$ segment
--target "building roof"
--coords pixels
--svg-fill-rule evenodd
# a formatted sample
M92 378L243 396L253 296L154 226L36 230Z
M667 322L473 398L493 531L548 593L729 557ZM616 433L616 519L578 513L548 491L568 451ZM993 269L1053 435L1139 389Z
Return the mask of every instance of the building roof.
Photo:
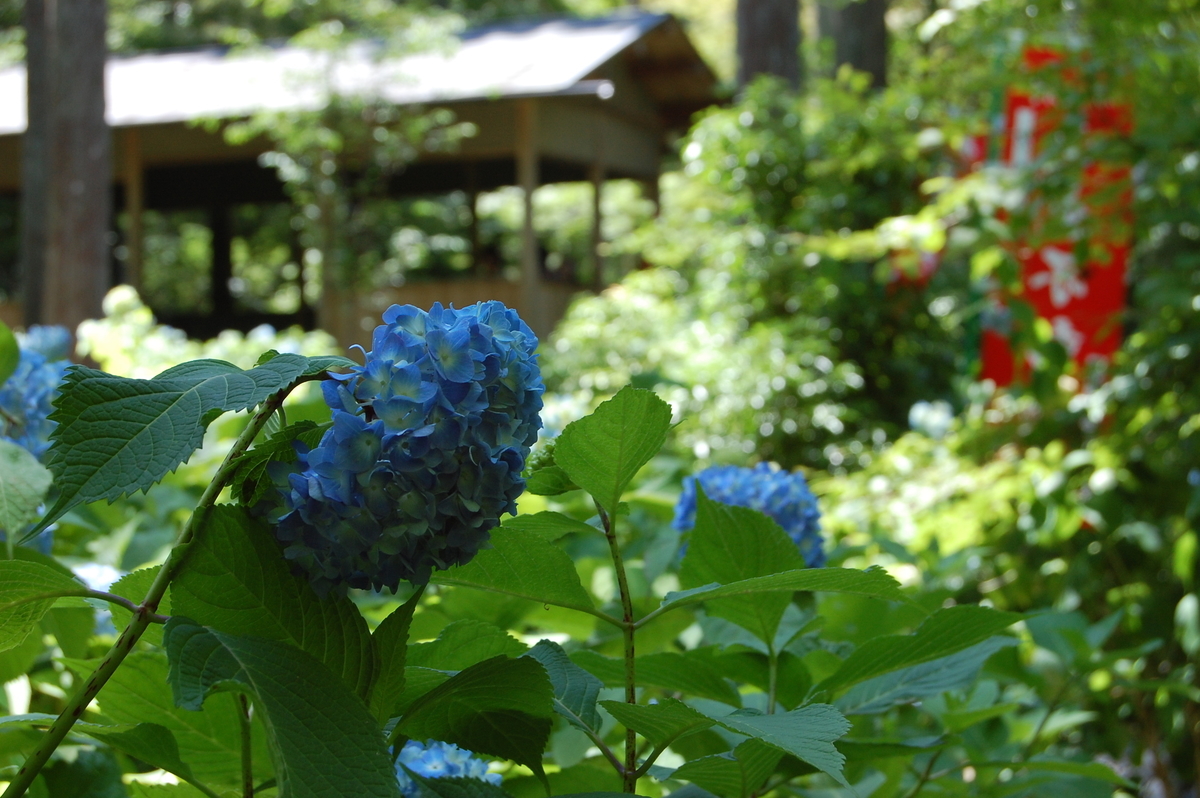
M452 50L381 60L378 46L364 43L337 55L287 46L235 53L222 48L111 57L106 67L107 118L112 127L120 127L242 117L261 110L303 110L323 107L330 93L370 95L399 104L584 94L605 97L613 92L610 82L587 78L592 73L659 27L677 28L669 14L632 13L600 19L558 19L496 25L465 32ZM19 134L26 128L25 68L21 65L0 71L0 136ZM677 35L664 37L677 43L660 59L678 73L682 59L686 79L700 107L710 102L715 78L687 43L680 53ZM667 89L662 101L677 98L678 90Z

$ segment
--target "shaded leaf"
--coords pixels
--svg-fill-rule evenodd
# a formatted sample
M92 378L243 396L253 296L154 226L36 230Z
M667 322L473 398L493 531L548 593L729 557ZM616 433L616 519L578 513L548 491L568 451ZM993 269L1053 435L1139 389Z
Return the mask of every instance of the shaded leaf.
M741 707L741 699L735 687L718 672L705 658L672 652L660 652L635 658L635 672L640 686L656 688L671 692L682 692L695 697L712 699L736 707ZM571 660L599 678L608 687L619 687L624 685L624 664L622 659L605 657L593 651L581 650L571 654Z
M433 739L450 742L475 752L505 758L529 767L545 781L541 761L552 725L554 691L545 669L535 659L495 657L467 668L419 698L409 707L398 726L401 733L418 740Z
M418 798L510 798L504 790L481 779L461 777L427 778L405 767L408 776L418 787Z
M55 602L55 597L65 592L86 590L83 584L59 571L41 563L19 560L2 560L0 564L0 651L11 649L21 644Z
M0 440L0 530L8 534L10 540L28 524L37 518L39 509L51 485L52 479L51 473L25 448L9 440Z
M197 779L208 785L237 786L241 778L240 708L233 696L208 701L201 713L176 706L168 680L169 667L165 655L160 652L135 652L129 655L102 690L98 698L101 712L108 719L127 726L152 723L166 727L173 734L182 760L188 763ZM253 725L254 737L253 762L256 778L263 781L273 775L269 754L258 723ZM89 674L97 662L66 663L82 676Z
M168 623L163 640L170 659L170 684L178 705L198 711L212 692L233 688L250 693L268 731L281 798L302 798L324 796L399 798L399 790L391 760L382 736L364 706L326 666L304 651L279 642L222 633L175 615Z
M182 574L172 583L173 612L225 633L290 643L316 657L360 697L366 700L379 660L367 624L352 601L342 596L317 597L305 579L292 573L264 523L247 515L243 509L230 505L218 505L212 510L201 534L197 536Z
M1021 619L1020 615L972 605L961 605L940 609L924 621L914 634L880 636L867 641L850 655L836 672L819 685L819 689L836 692L854 684L879 675L950 655L986 640Z
M680 584L687 589L712 584L726 585L757 577L804 569L805 562L796 545L774 521L760 512L746 508L729 506L709 500L698 485L695 527L691 533L687 550L680 567ZM756 635L761 640L771 643L791 597L784 592L765 592L717 600L710 595L707 606L707 612L735 623Z
M504 630L487 622L472 620L460 620L447 625L434 641L409 645L406 661L408 665L448 671L459 671L477 663L498 656L515 657L525 653L529 648Z
M783 755L778 749L763 742L752 738L741 743L731 752L704 757L686 763L674 771L672 778L686 780L722 798L746 798L763 786Z
M842 772L845 759L832 743L846 734L851 724L832 706L824 704L811 704L785 713L766 715L743 709L729 715L711 718L727 729L758 739L819 769L845 786L849 786Z
M1005 647L1017 645L1019 641L1010 637L996 636L954 654L870 679L855 685L834 703L845 714L873 714L882 712L897 704L907 703L950 690L968 686L973 683L981 667L991 655Z
M517 515L504 521L502 529L506 530L515 529L536 534L551 542L571 533L588 534L603 534L602 530L557 512L545 511L537 513Z
M526 488L531 494L546 496L556 496L579 488L560 466L548 466L533 471L527 479Z
M416 591L411 598L385 618L375 630L372 636L379 656L379 664L376 677L372 684L369 707L376 719L382 723L399 712L398 702L404 690L409 631L413 615L422 595L422 591Z
M581 728L596 731L600 729L600 719L596 707L597 697L603 686L602 681L574 663L560 646L548 640L541 640L528 652L528 656L540 662L546 670L554 690L555 710L573 724Z
M432 580L436 583L473 587L591 613L594 608L592 601L580 582L572 560L563 550L539 535L528 531L501 527L500 532L491 538L491 549L481 550L468 564L435 573Z
M610 514L615 513L622 494L639 469L660 450L670 425L671 407L651 391L637 389L627 386L601 405L591 415L570 423L556 440L555 461L573 482L585 490Z
M625 727L633 730L648 740L656 747L666 746L676 738L711 727L715 721L676 699L667 698L653 704L639 705L610 700L601 701L600 705Z

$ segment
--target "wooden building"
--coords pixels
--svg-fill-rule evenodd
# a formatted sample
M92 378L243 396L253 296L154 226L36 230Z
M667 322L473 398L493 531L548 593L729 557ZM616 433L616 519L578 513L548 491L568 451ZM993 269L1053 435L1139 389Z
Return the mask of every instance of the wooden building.
M537 185L589 180L595 188L593 248L599 241L599 194L606 179L634 179L656 189L662 159L673 136L685 129L692 114L716 101L714 75L697 54L679 22L671 16L636 12L599 19L556 19L496 25L465 32L456 50L382 61L369 43L336 56L284 46L235 55L219 48L110 58L106 74L106 115L113 134L115 197L129 218L125 280L137 286L142 263L141 214L146 210L207 209L213 234L211 318L190 320L193 333L290 319L238 316L230 291L230 207L236 204L285 200L276 170L259 163L270 142L229 145L218 125L199 125L200 120L237 120L263 109L320 109L333 93L370 95L395 104L451 107L459 121L472 123L478 132L451 152L423 155L394 180L390 190L397 196L489 191L510 184L523 187L525 212L520 281L512 284L498 278L414 285L366 297L326 290L317 314L322 325L344 340L360 337L361 324L389 302L474 301L496 297L516 306L540 334L546 334L566 307L572 288L541 280L530 196ZM21 135L25 127L25 79L23 66L0 71L0 194L20 193Z

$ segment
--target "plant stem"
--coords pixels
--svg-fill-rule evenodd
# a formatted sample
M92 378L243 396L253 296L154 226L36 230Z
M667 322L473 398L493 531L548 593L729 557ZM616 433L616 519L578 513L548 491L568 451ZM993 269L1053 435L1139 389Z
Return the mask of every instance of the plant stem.
M622 608L622 620L621 627L624 644L625 688L625 701L629 704L636 704L635 652L635 630L632 601L619 544L616 536L614 520L597 503L597 509L610 550L616 575ZM622 776L624 792L635 793L638 776L636 738L636 733L631 729L626 729L625 758Z
M134 607L132 619L97 668L72 697L20 769L1 798L21 798L78 719L125 659L154 618L165 591L184 563L190 545L205 523L216 500L232 476L238 460L249 447L269 418L281 405L286 395L303 382L318 379L321 375L299 377L290 385L265 400L228 453L173 546L141 604Z
M935 765L942 752L943 751L939 750L931 755L930 759L915 786L904 798L915 798L929 781Z
M243 798L253 798L255 790L252 762L252 749L250 704L248 699L244 693L238 693L236 697L241 739L241 754Z
M778 654L775 650L772 644L768 649L768 688L766 714L774 714L775 710L778 678Z

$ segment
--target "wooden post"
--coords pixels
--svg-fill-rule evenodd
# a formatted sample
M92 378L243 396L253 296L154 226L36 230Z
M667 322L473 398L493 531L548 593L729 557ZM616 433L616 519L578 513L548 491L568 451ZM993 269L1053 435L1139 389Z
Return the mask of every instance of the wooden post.
M108 233L111 219L111 139L105 118L106 4L103 0L30 0L25 7L26 38L30 45L27 75L30 126L23 139L24 224L32 228L22 235L26 323L61 324L73 332L81 321L99 316L110 278Z
M234 307L233 298L228 285L232 276L232 251L231 209L228 205L218 204L209 208L209 224L211 232L211 282L210 286L213 316L221 320L233 314Z
M523 192L523 215L521 265L521 315L540 338L548 335L549 330L543 322L544 312L542 297L538 244L534 227L533 208L533 194L539 182L539 172L537 142L537 104L532 98L518 101L516 111L515 152L517 181Z
M602 163L596 162L589 169L589 178L592 185L592 220L590 249L593 271L593 289L598 292L602 291L607 285L604 273L604 262L600 253L600 246L603 240L602 218L602 200L605 175L605 171Z
M140 141L140 133L137 128L131 127L124 130L122 136L122 160L125 194L125 209L127 217L126 246L127 253L124 272L125 283L140 291L142 284L144 233L144 171Z

